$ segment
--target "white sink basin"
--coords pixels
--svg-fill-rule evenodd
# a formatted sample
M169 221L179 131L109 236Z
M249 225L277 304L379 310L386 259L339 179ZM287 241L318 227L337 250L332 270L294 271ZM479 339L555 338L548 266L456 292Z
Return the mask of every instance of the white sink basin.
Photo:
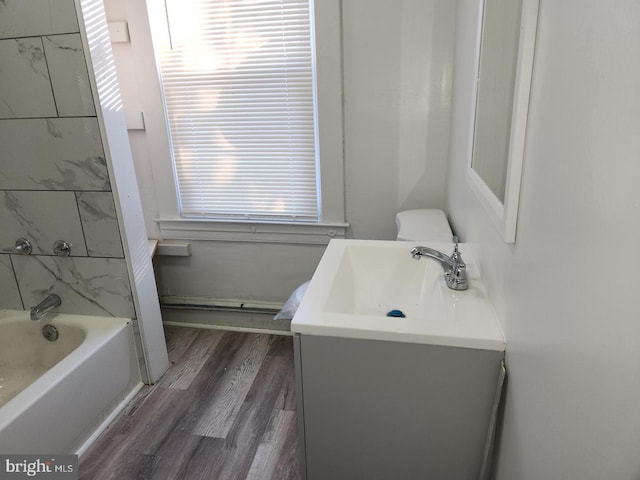
M324 310L330 313L345 313L362 315L383 316L393 310L400 310L409 317L425 316L428 311L436 305L441 306L442 300L441 284L440 279L444 270L434 261L418 261L413 259L404 245L400 248L393 248L385 243L384 247L377 245L346 245L341 252Z
M436 261L429 259L414 260L409 253L415 242L397 242L354 240L332 240L324 254L291 325L292 332L318 335L431 344L495 350L504 350L504 338L492 306L488 301L468 246L461 243L460 250L467 265L470 287L465 291L453 291L446 286L442 267ZM453 250L453 245L446 243L422 243L449 255ZM400 310L406 318L387 317L391 310Z

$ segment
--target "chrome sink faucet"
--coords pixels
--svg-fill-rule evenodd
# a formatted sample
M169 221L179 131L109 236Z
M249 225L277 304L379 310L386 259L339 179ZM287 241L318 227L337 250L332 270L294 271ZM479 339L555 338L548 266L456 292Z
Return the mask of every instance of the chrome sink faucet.
M54 294L50 294L41 302L37 306L30 308L30 316L31 320L36 321L42 319L48 312L61 305L61 299L58 295Z
M458 248L458 239L455 235L452 240L455 244L454 251L451 256L445 254L429 247L419 246L412 248L410 252L413 258L418 260L423 257L428 257L433 259L440 263L445 273L445 278L448 288L455 290L468 290L469 284L466 272L466 265L462 259L461 255Z

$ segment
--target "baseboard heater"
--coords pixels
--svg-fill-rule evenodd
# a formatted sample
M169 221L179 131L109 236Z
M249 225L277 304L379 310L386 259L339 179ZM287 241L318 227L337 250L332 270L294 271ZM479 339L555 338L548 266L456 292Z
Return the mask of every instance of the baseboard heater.
M264 302L233 300L225 300L195 297L160 296L160 305L162 308L207 311L213 311L262 314L274 315L282 308L282 304L271 302Z

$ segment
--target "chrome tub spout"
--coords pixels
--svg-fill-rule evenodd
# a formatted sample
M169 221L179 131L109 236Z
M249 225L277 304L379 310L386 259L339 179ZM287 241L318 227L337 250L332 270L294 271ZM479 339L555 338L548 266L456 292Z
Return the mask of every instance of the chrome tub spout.
M42 319L48 312L61 305L61 299L58 295L54 294L50 294L41 302L37 306L30 308L30 316L31 320L36 321Z

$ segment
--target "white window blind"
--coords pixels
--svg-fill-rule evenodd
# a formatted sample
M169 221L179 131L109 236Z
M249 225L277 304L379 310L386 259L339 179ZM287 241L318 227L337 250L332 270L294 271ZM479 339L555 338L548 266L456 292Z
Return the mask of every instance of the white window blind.
M157 50L173 150L181 216L189 218L209 218L314 222L320 220L314 103L313 55L309 0L165 0L168 28L168 42Z

